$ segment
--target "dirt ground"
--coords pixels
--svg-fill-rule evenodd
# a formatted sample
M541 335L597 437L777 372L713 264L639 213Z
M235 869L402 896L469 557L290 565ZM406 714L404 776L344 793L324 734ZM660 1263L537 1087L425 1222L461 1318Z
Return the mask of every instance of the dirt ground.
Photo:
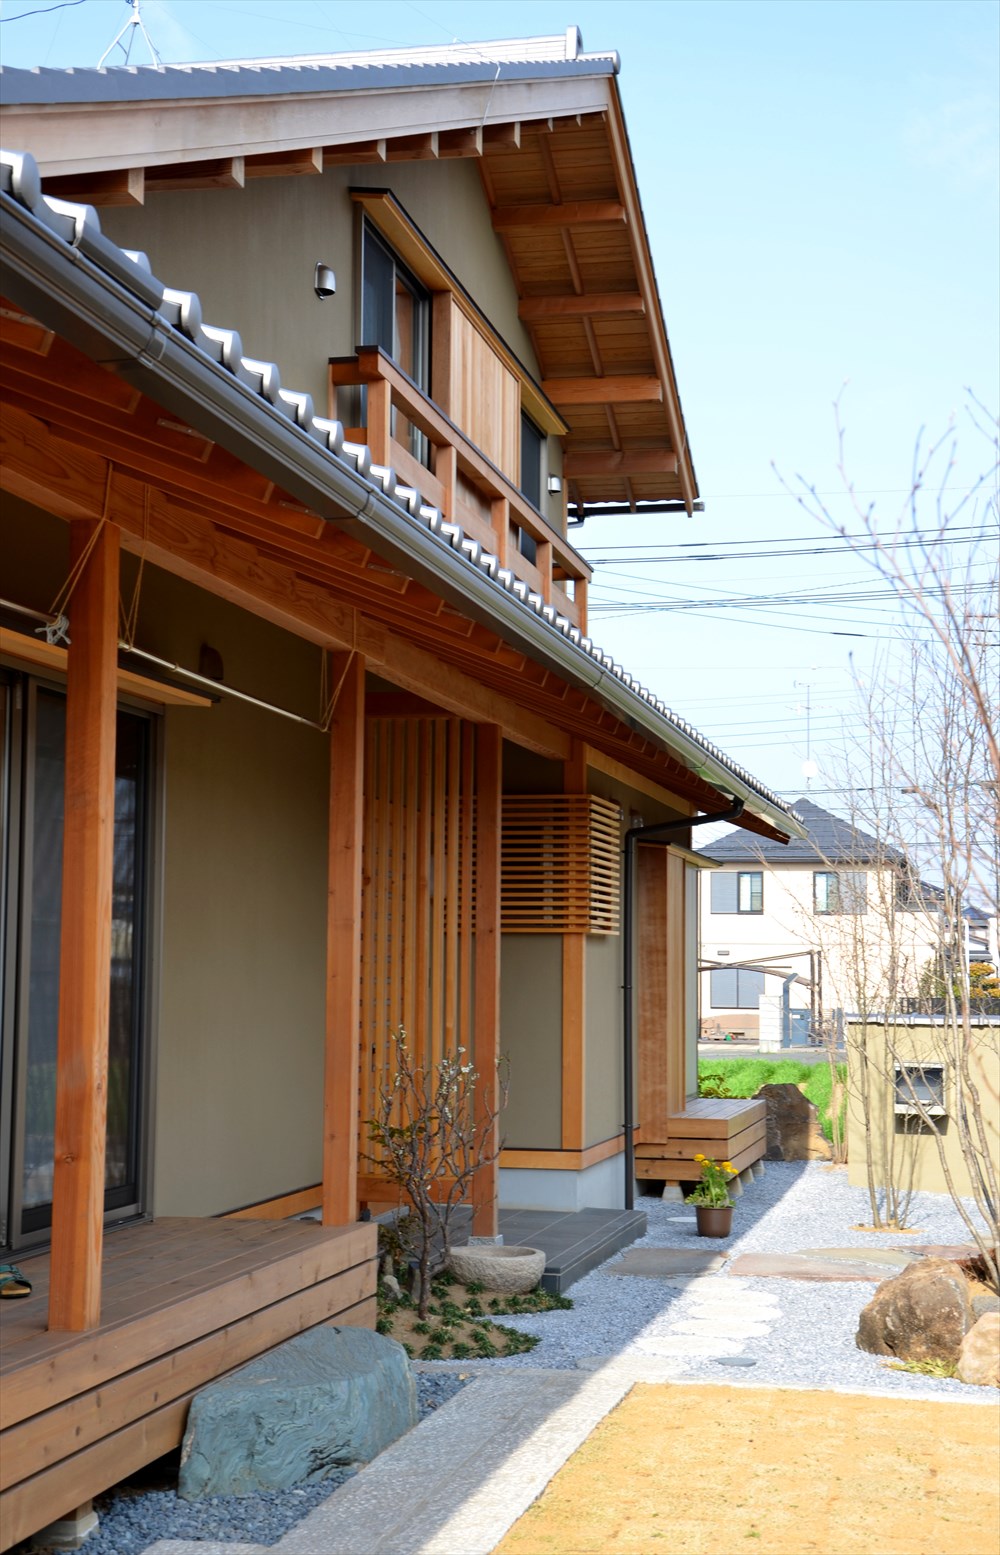
M716 1555L753 1551L760 1555L995 1555L1000 1545L997 1480L1000 1427L997 1410L989 1407L771 1389L638 1384L586 1441L497 1548L493 1555Z

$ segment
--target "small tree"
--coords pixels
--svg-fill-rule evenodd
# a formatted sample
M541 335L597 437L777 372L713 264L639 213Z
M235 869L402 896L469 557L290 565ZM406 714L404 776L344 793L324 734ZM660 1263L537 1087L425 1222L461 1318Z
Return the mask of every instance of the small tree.
M937 961L942 971L943 1015L934 1022L934 1050L925 1061L943 1068L952 1122L976 1212L971 1214L950 1166L936 1111L908 1084L913 1114L936 1141L947 1189L997 1285L1000 1232L1000 1185L995 1143L1000 1103L984 1067L987 1056L996 1061L1000 1029L974 1023L970 979L964 967L965 911L976 900L996 911L1000 791L1000 738L996 721L998 580L997 545L1000 507L997 423L970 396L968 416L989 449L984 473L952 495L958 443L951 431L930 445L918 440L910 487L903 510L889 527L877 522L874 507L862 504L846 472L838 405L839 469L859 532L850 533L832 514L814 486L801 482L796 494L802 507L864 558L893 593L899 608L899 641L882 659L863 694L862 714L884 771L878 787L853 789L857 806L868 793L894 796L892 822L877 832L933 879L933 905L938 921ZM887 1022L883 1063L889 1074L910 1058L897 1030Z
M480 1077L472 1064L464 1061L464 1047L426 1067L412 1053L403 1027L391 1035L390 1059L376 1083L377 1114L366 1121L369 1142L376 1148L365 1157L397 1187L409 1202L414 1230L413 1242L418 1260L418 1309L421 1320L427 1317L432 1252L436 1239L445 1258L451 1246L451 1227L455 1211L466 1201L482 1168L496 1161L504 1144L496 1127L509 1093L505 1060L497 1065L495 1092L479 1085Z

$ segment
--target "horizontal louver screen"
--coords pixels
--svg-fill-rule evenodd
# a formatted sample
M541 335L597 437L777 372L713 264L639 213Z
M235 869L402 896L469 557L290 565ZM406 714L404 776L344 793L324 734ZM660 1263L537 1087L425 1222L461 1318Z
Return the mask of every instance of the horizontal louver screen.
M621 852L620 810L616 804L593 795L505 796L503 807L501 890L501 927L507 933L619 933Z

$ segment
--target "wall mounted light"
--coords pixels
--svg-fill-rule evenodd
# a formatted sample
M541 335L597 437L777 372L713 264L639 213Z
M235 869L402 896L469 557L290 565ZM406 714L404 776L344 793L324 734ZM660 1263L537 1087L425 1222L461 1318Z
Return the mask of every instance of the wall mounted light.
M560 477L556 475L549 475L547 479L547 490L549 494L556 494L562 491L562 481Z
M336 280L335 273L331 267L321 262L316 262L314 277L314 288L317 298L322 300L336 294Z

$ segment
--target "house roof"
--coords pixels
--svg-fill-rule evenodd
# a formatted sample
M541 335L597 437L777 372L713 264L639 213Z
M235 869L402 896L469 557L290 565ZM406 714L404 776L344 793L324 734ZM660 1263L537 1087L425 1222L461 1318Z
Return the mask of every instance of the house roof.
M785 846L764 838L734 832L697 850L713 860L722 863L756 862L853 864L880 863L902 859L903 855L879 842L876 838L833 815L804 796L791 807L803 823L806 835L797 838Z
M0 68L3 100L8 104L41 105L167 101L380 90L385 88L466 84L590 75L616 75L620 62L616 52L584 54L579 30L572 26L565 34L490 42L346 52L177 64L83 68Z
M563 473L570 505L577 512L630 511L644 504L694 511L699 494L617 83L618 58L614 53L585 54L576 27L561 36L486 44L162 67L144 66L94 70L8 70L0 77L2 142L32 151L51 195L90 205L142 203L160 190L242 186L259 177L314 176L333 166L387 166L397 161L472 158L478 166L494 229L505 251L519 299L519 316L533 343L544 393L566 423ZM475 276L458 278L475 294Z
M26 154L0 153L0 238L5 292L33 316L99 361L110 363L156 400L186 418L325 519L353 517L368 547L421 579L569 683L582 688L707 785L701 808L708 808L712 789L746 801L748 825L782 837L800 834L801 823L785 803L675 714L557 611L532 592L414 490L400 484L391 470L373 465L369 448L345 442L341 425L315 415L310 396L283 388L277 364L245 358L237 333L204 325L197 295L167 288L151 272L146 255L122 250L103 234L95 210L44 196L35 161Z

